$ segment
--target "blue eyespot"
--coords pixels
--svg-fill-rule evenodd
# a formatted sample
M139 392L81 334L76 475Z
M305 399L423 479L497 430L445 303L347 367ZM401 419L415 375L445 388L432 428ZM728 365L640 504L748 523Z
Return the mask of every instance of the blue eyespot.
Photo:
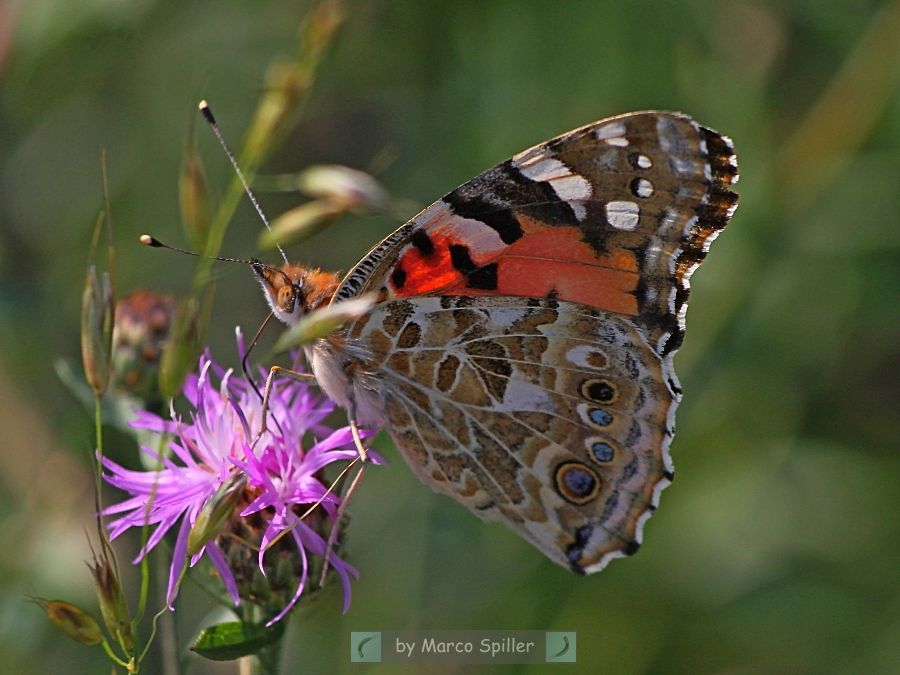
M613 416L605 410L598 408L594 408L589 411L589 418L594 423L601 426L607 426L613 422Z
M574 495L581 497L588 495L595 489L596 482L593 476L587 471L571 468L564 474L564 479L566 486L571 492Z
M595 471L588 466L579 462L567 462L560 465L557 469L555 475L558 494L571 503L578 505L584 505L597 497L600 491L601 480Z
M612 460L614 456L614 449L608 444L604 442L596 442L591 447L592 452L595 459L600 462L608 462Z

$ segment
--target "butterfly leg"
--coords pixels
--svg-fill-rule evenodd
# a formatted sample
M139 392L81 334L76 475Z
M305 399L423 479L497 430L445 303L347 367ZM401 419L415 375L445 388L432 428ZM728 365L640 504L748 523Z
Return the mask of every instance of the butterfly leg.
M355 420L351 418L348 420L354 442L359 455L359 459L364 463L368 463L368 458L367 451L362 441L359 429Z
M315 382L315 376L310 373L303 373L276 365L270 368L265 384L262 404L261 423L260 430L250 446L254 448L256 444L268 428L268 421L269 405L272 388L276 377L282 375L297 380L307 382Z
M329 569L329 559L336 542L340 526L340 522L353 494L354 494L366 471L366 464L363 463L354 476L344 496L343 497L336 513L326 546L323 566L319 581L319 587L323 587L327 573Z
M318 586L323 586L328 571L329 555L336 542L343 514L365 473L368 460L367 452L361 437L356 419L356 410L355 401L351 399L348 420L355 445L359 454L357 459L361 460L362 464L352 480L338 508L326 547L323 567Z
M330 532L326 545L323 566L318 586L323 586L329 567L329 560L338 536L340 522L352 496L355 492L365 473L368 455L360 433L355 413L355 405L351 404L348 420L352 436L358 455L335 480L329 488L326 494L332 492L343 477L346 470L356 462L361 460L362 464L354 476L339 506L334 519L334 524ZM314 375L307 373L303 373L275 365L271 367L267 377L263 396L261 429L251 447L253 447L267 429L269 402L275 378L280 375L304 382L315 381ZM321 504L323 497L309 508L304 516Z

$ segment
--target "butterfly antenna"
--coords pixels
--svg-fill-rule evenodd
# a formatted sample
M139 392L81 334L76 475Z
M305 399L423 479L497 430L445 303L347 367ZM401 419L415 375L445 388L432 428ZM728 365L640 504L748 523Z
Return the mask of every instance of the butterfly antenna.
M142 234L139 238L139 242L144 245L156 248L161 248L170 250L187 255L200 258L207 258L223 262L231 262L249 265L255 269L262 268L282 276L287 284L293 284L293 281L284 271L266 264L256 259L246 259L217 256L209 256L186 249L167 244L148 234Z
M232 262L250 265L261 265L268 268L269 266L263 264L256 260L235 258L216 256L208 256L186 249L170 245L163 242L151 235L147 234L142 234L139 238L140 243L147 246L166 249L191 256L201 258L209 258L223 262Z
M255 196L245 178L230 148L226 142L223 135L207 102L203 99L198 105L200 111L212 130L229 160L246 193L266 228L272 233L271 226L266 216L260 206ZM288 258L280 245L276 241L276 246L283 259L285 264L289 264Z

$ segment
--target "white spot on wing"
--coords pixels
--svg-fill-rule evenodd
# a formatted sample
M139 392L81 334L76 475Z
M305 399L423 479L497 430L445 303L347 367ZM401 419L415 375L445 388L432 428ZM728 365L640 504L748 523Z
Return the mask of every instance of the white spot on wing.
M644 169L648 169L652 167L652 163L651 159L647 156L642 154L638 154L636 158L636 163L638 168Z
M599 353L605 356L599 348L592 344L583 344L572 348L566 352L566 357L570 363L580 367L592 370L598 370L597 365L592 365L589 360L589 356L594 353Z
M647 198L653 195L654 191L653 184L648 180L643 178L639 178L634 189L638 197Z
M556 179L549 182L558 196L569 204L579 221L583 220L586 216L586 209L582 202L590 198L592 190L590 182L582 176L578 175L572 175L567 177Z
M576 202L568 202L573 211L578 221L583 221L586 217L586 210L584 204L580 202L574 201Z
M626 132L625 123L618 121L606 124L598 128L595 132L596 138L601 141L605 141L609 145L621 147L627 147L629 143L626 137Z
M578 175L573 175L566 177L553 180L551 184L558 195L563 199L567 201L581 201L589 199L592 193L590 182L582 176Z
M606 212L607 220L611 226L617 229L629 231L633 230L638 226L640 210L636 203L629 201L611 201L606 204Z
M526 310L519 307L507 307L500 306L491 308L491 323L496 326L509 326L524 318Z
M595 132L596 138L599 140L605 140L625 136L626 132L624 123L620 121L615 121L599 127Z
M536 157L520 162L514 160L513 163L523 175L534 181L542 182L573 175L568 167L556 158L546 157L540 158Z
M494 409L505 412L533 410L542 412L551 406L550 394L543 388L513 376L508 381L502 403L494 405Z
M451 234L454 238L460 241L466 241L473 260L476 264L481 264L495 254L505 249L507 245L501 239L498 232L480 220L465 218L448 213L442 220L437 227L432 226L431 232Z
M569 204L578 219L583 220L586 216L586 208L579 202L589 199L592 193L591 184L585 177L573 173L563 162L551 157L523 157L519 159L514 159L513 163L523 175L533 181L549 183L558 197Z

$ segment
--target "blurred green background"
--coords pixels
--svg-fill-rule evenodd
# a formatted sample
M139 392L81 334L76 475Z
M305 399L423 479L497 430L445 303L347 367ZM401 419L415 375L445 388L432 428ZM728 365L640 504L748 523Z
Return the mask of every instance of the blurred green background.
M646 530L641 553L589 578L574 578L499 525L486 525L418 483L383 437L379 443L392 465L371 472L354 502L349 557L361 572L349 613L342 617L334 588L293 619L286 640L287 672L390 672L397 668L349 665L349 630L508 628L577 630L579 673L900 673L900 385L900 3L821 1L566 2L373 0L346 3L347 20L328 51L301 121L262 168L264 173L292 172L321 161L372 170L392 193L423 206L470 177L537 141L605 116L647 107L680 110L733 138L741 165L741 207L694 280L688 336L677 361L685 395L672 448L678 476ZM136 236L147 230L172 243L184 243L177 189L183 147L196 100L209 98L228 137L237 146L263 88L263 74L274 56L296 53L297 27L310 4L296 0L7 0L0 3L0 518L0 671L21 673L110 672L102 654L65 639L24 596L61 597L93 609L85 531L91 528L90 415L54 375L53 364L60 355L78 363L80 301L91 227L103 203L98 154L106 147L121 294L142 286L184 294L195 266L190 259L138 246ZM218 359L233 362L233 325L254 329L266 314L258 287L245 267L221 268L209 340ZM400 222L382 216L345 218L289 254L321 267L345 269ZM244 202L224 240L225 255L253 256L261 224ZM198 144L213 186L222 194L231 171L207 128L197 127ZM175 616L181 646L211 607L205 597L187 591ZM267 212L277 214L301 202L297 194L261 194ZM134 450L127 437L110 433L110 454L133 464ZM191 672L236 672L235 666L193 662ZM123 540L118 550L129 559L137 542ZM160 672L155 656L146 672Z

